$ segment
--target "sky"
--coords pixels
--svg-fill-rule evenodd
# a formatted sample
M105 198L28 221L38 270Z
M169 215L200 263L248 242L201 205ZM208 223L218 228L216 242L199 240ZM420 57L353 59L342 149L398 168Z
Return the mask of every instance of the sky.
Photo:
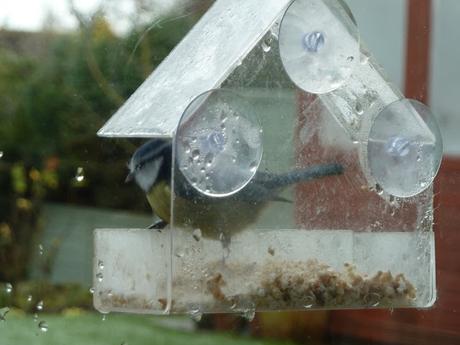
M55 25L61 29L71 29L77 26L76 21L71 14L69 10L69 0L0 0L0 28L33 31L41 29L46 18L51 12L56 20ZM83 13L88 14L92 13L101 5L107 9L108 15L107 16L114 26L116 31L123 32L129 25L128 19L129 15L134 9L134 0L74 0L76 8ZM155 3L158 7L158 14L161 11L166 11L176 4L177 0L148 0L145 2Z

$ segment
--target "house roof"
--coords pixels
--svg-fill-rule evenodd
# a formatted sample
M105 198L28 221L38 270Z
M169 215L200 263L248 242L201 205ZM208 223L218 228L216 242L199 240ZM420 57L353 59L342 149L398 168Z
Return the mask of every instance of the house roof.
M105 137L172 137L175 130L185 109L195 97L220 85L254 47L271 27L292 0L218 0L171 53L146 80L127 101L99 131L97 135Z

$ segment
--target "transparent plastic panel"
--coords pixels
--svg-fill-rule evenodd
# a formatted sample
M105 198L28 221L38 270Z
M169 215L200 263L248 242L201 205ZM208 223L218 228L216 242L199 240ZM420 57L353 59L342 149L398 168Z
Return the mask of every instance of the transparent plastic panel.
M95 308L102 313L117 312L126 312L142 314L164 314L168 309L169 291L171 237L169 233L147 230L99 229L95 231L94 244L94 271L93 296Z
M427 219L431 211L432 193L431 188L413 198L400 198L382 193L379 189L369 187L359 159L360 143L353 141L319 98L289 90L248 89L219 92L233 94L231 102L239 99L240 111L258 119L261 127L263 155L255 174L243 188L228 196L211 196L192 186L184 176L183 166L176 161L174 170L173 229L172 312L204 313L209 312L239 312L249 317L256 310L363 308L427 307L434 302L434 254L431 224ZM203 109L218 109L207 105L208 97L193 115L187 112L180 124L175 142L177 155L181 149L182 131L189 133L196 129L204 139L203 126L193 124L190 118L201 118ZM219 117L223 109L230 109L229 98L220 97ZM230 170L226 164L219 164L213 170ZM211 133L219 129L218 122L206 129Z

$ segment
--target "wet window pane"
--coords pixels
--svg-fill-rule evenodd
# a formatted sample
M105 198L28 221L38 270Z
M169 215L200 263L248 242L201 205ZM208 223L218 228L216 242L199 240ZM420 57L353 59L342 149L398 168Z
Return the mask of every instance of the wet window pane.
M0 337L5 344L126 344L173 343L275 344L300 343L329 344L454 344L460 340L460 303L454 293L460 285L457 243L460 155L458 97L460 93L459 46L451 42L459 33L460 4L455 0L318 0L266 1L264 8L238 0L200 0L34 1L17 1L6 4L0 14ZM146 198L151 182L127 174L145 169L150 150L134 160L133 153L153 135L162 137L160 146L177 160L169 165L168 183ZM314 166L317 177L328 182L290 183L260 208L264 187L293 171L300 173ZM213 24L190 36L187 48L173 54L177 69L168 69L167 56L201 19ZM343 24L316 30L328 18L318 15L324 6ZM152 72L166 70L125 105ZM148 165L149 176L164 177L165 157L159 165ZM440 140L434 121L438 123L444 147L441 167L431 189L439 164ZM168 218L177 229L163 229L162 218ZM188 212L180 213L184 200L195 204ZM409 110L410 115L395 123L395 116ZM363 130L361 118L375 116ZM205 17L221 8L223 16ZM192 41L208 37L208 46ZM194 62L202 69L186 69ZM400 127L411 128L398 136Z

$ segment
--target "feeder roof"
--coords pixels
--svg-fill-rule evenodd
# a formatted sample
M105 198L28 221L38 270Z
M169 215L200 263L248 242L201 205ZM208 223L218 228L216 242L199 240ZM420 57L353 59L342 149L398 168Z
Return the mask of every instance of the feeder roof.
M218 0L186 36L125 103L99 131L97 135L105 137L172 137L183 113L192 100L199 95L220 85L251 50L271 27L292 0Z

